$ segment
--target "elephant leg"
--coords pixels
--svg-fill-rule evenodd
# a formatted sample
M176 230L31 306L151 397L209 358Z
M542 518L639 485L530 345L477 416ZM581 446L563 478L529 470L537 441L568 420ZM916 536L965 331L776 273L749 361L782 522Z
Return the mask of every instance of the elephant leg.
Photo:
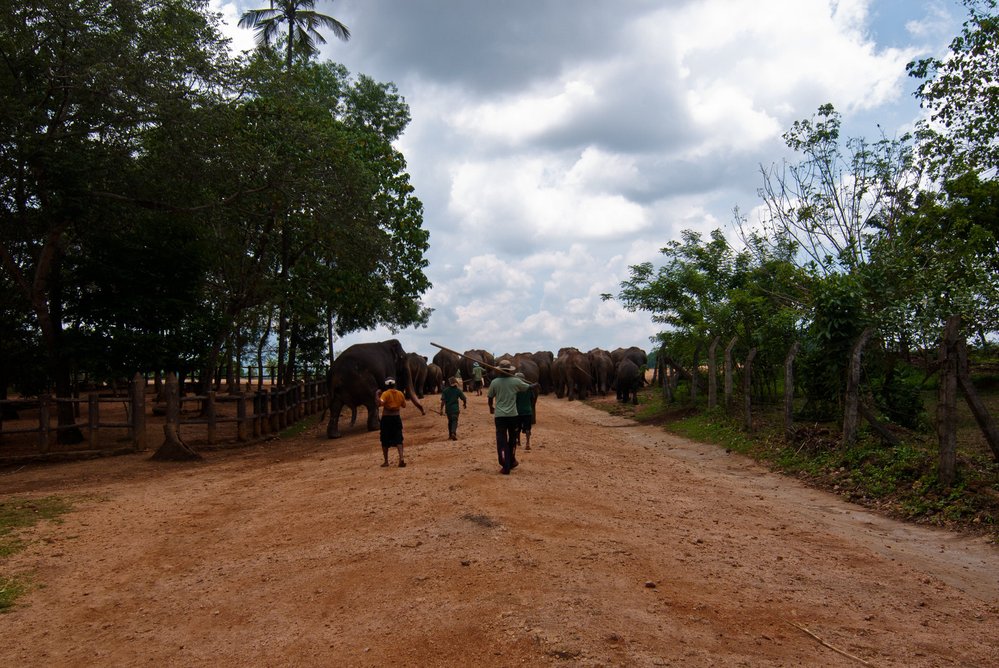
M357 407L352 405L351 410L351 416L350 425L351 427L355 426L357 417Z
M327 439L333 439L340 438L341 436L338 425L343 406L344 406L342 399L335 396L330 406L330 419L327 426Z
M367 422L367 431L377 431L380 427L380 421L376 405L372 402L366 405L368 415Z

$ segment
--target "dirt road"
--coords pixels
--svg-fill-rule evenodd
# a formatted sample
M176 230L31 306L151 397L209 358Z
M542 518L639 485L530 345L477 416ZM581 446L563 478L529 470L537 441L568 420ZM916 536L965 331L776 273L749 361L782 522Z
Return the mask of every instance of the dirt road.
M4 572L30 574L37 586L12 613L1 616L0 666L329 666L673 665L678 666L992 666L999 665L999 549L983 542L885 520L710 446L692 443L573 402L542 397L533 448L510 477L499 474L485 397L471 396L455 443L447 441L444 417L404 410L409 466L383 468L376 434L363 431L363 410L356 427L339 441L327 441L318 426L293 439L208 454L203 463L169 465L136 456L0 472L0 495L71 495L77 502L63 523L37 526L28 549L0 564Z

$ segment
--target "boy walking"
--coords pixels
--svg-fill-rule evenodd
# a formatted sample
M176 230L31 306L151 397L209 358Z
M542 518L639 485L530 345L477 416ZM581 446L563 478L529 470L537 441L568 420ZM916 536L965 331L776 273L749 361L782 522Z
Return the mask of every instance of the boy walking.
M441 405L442 411L446 414L448 421L449 440L457 440L456 431L457 431L459 414L459 401L463 404L465 409L467 409L467 398L459 387L457 378L451 377L448 382L448 386L441 392Z

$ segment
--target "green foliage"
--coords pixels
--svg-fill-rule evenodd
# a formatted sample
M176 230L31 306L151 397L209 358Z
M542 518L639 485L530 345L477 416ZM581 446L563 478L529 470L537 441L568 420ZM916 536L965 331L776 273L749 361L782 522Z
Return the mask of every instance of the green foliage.
M963 0L969 12L961 33L951 41L949 54L941 59L928 58L908 63L909 76L922 80L917 91L923 107L930 112L930 121L920 123L921 153L932 174L946 178L971 170L980 173L994 172L999 165L999 128L994 121L999 115L999 21L995 0Z
M270 48L234 62L204 0L59 3L51 0L28 0L0 17L0 30L5 36L0 112L0 304L0 354L15 356L25 364L5 364L1 382L26 387L27 378L68 393L69 362L97 379L131 374L138 370L214 371L227 341L236 350L270 330L280 339L279 374L293 364L318 365L330 327L342 334L382 323L392 328L425 323L430 313L418 300L430 286L425 274L428 237L403 156L392 146L410 121L409 108L394 86L362 76L354 80L342 66L311 61L323 27L344 38L350 35L339 22L314 12L312 2L283 2L262 13L292 30L287 45L302 57L285 61ZM43 349L47 373L29 363Z
M853 277L843 274L831 274L814 282L812 288L812 318L799 356L800 364L797 376L807 402L802 412L803 417L814 420L829 420L838 415L850 353L854 343L868 322L863 289Z

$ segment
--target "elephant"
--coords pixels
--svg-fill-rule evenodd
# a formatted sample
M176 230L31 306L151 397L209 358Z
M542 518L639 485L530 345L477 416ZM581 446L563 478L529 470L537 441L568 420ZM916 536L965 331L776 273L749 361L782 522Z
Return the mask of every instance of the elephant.
M537 364L530 353L519 353L513 357L512 361L518 372L522 373L526 381L533 384L539 383L540 372ZM531 389L532 395L531 401L532 405L532 424L536 424L537 418L537 400L540 393L540 388L536 386Z
M539 376L538 381L540 385L540 392L547 395L553 391L552 366L554 356L552 352L548 351L539 351L532 354L532 358L539 368Z
M376 402L376 391L385 388L384 382L387 377L395 377L397 385L420 411L426 413L417 396L409 369L408 356L397 339L391 339L383 342L355 344L349 347L334 360L328 375L328 388L330 399L330 420L327 426L327 438L340 438L339 423L340 415L345 405L355 411L358 406L364 406L368 412L367 427L369 431L378 430L380 425Z
M440 394L444 387L444 377L441 368L436 364L431 362L427 366L427 370L426 381L424 387L424 392L431 394Z
M423 398L427 375L427 358L416 353L407 353L410 374L418 397Z
M626 349L622 348L618 348L610 353L613 361L615 370L622 359L627 358L631 360L641 370L647 367L648 363L647 353L643 349L633 346ZM644 371L640 375L642 385L644 386L645 380Z
M637 393L642 384L642 373L640 368L636 365L632 359L625 357L619 363L616 370L616 390L617 400L622 403L627 403L630 397L631 401L634 405L638 405L638 398Z
M610 353L599 348L594 348L587 353L594 391L604 395L613 387L613 382L615 366L612 360Z
M586 399L591 383L591 376L589 370L589 361L586 355L575 348L561 348L558 355L553 363L553 379L555 383L556 396L561 397L567 395L569 400Z
M467 350L460 359L459 364L462 378L464 383L470 383L472 379L472 367L474 362L478 361L480 365L484 365L487 373L484 377L484 381L492 377L488 371L488 367L496 365L496 359L490 352L483 350Z
M433 358L432 363L437 365L441 371L443 379L446 382L450 377L454 376L459 367L460 356L451 351L445 350L440 350Z

